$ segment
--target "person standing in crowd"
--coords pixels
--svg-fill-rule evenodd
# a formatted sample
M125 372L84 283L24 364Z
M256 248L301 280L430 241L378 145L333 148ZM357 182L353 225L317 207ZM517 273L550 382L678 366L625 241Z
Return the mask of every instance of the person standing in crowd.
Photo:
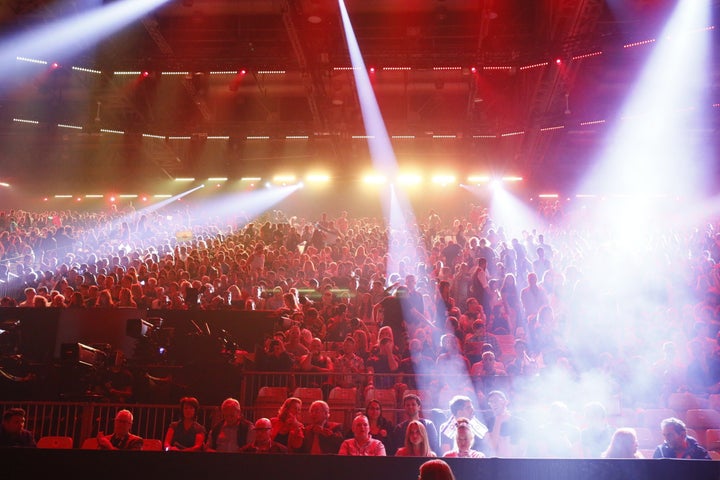
M227 398L222 402L221 407L222 420L210 430L206 444L205 450L211 452L237 452L245 445L252 442L254 438L253 424L243 417L241 407L239 401L234 398Z
M387 295L375 304L373 308L373 317L379 326L389 326L393 333L393 339L401 354L407 351L408 335L407 327L408 323L415 324L415 318L423 317L422 312L417 311L414 306L413 301L409 296L409 291L406 286L402 285L397 287L394 295ZM378 321L381 317L383 321Z
M37 447L34 437L31 431L24 428L26 416L25 411L21 408L10 408L3 413L2 424L0 427L0 447L28 447L33 448Z
M193 397L184 397L180 399L180 407L182 415L182 419L171 423L168 428L164 441L164 447L165 451L201 451L204 447L206 428L196 421L199 408L199 403L197 399Z
M362 456L386 456L384 444L379 440L372 438L370 434L370 426L367 417L363 414L358 414L353 420L352 424L353 438L344 440L341 445L338 452L339 455Z
M104 450L142 450L143 444L143 439L139 436L135 435L130 432L133 422L133 415L128 409L123 409L118 411L114 420L114 428L112 434L106 435L102 432L98 432L97 440L99 449Z
M683 421L674 417L663 419L660 426L662 433L665 440L663 444L657 446L653 454L653 458L671 458L694 459L703 459L710 460L711 458L707 450L698 443L696 439L687 435L686 427Z
M261 418L255 421L254 427L255 437L253 441L240 448L240 453L273 453L277 454L288 453L288 448L282 444L272 440L270 433L272 429L271 421L267 418Z

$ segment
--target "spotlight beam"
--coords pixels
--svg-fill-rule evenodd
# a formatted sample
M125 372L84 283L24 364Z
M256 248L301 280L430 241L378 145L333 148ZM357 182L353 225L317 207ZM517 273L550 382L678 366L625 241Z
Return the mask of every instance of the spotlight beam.
M398 171L397 160L369 78L366 66L346 8L343 0L338 0L340 11L349 52L356 86L369 148L374 168L387 177L395 177ZM389 228L389 244L388 249L394 261L398 261L400 252L395 250L402 250L399 246L409 238L416 244L419 237L419 233L415 225L409 225L405 213L414 218L410 203L402 190L398 190L391 186L388 196L382 203L385 221ZM426 261L415 257L414 261ZM388 265L386 269L391 270L392 265ZM385 276L389 278L390 270Z
M0 78L16 76L18 68L13 68L17 56L55 60L69 58L83 51L93 47L96 43L170 0L123 0L108 5L95 7L86 12L74 15L34 29L28 32L5 39L0 43Z

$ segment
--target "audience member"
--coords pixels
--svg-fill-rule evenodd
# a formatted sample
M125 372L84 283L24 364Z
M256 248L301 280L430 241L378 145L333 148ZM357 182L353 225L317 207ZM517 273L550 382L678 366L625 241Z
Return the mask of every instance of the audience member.
M303 426L301 419L302 400L296 397L289 397L283 403L278 411L278 415L270 419L272 428L270 435L272 440L292 449L298 448L302 445L303 437Z
M370 428L368 418L363 414L358 414L353 420L352 424L353 438L344 440L341 445L338 452L339 455L360 456L386 456L384 444L379 440L372 438L369 432Z
M337 453L343 440L343 427L341 423L329 421L330 409L327 403L321 400L316 400L310 405L309 412L310 421L305 423L303 431L303 441L300 447L294 450L295 453L320 454Z
M180 406L182 419L171 423L168 428L164 441L164 447L165 451L201 451L204 447L206 428L196 421L199 408L199 403L197 399L193 397L184 397L180 399Z
M139 436L135 435L130 432L133 422L133 415L128 409L123 409L117 412L114 421L114 428L112 434L106 435L102 432L98 432L97 438L99 449L106 450L141 450L143 446L143 439Z
M468 420L468 426L473 430L474 436L474 443L471 447L477 450L485 451L488 447L484 445L484 439L488 432L488 427L475 417L474 413L474 409L471 398L465 395L456 395L449 401L450 418L439 427L440 445L441 453L443 454L451 450L454 445L457 432L458 418L463 418Z
M660 426L665 440L663 444L657 446L653 454L653 458L671 458L694 459L711 459L707 450L699 444L695 438L688 436L685 424L682 420L674 417L663 419Z
M518 458L525 456L527 447L526 428L526 423L523 419L512 414L508 408L509 401L506 394L503 391L495 390L488 393L487 398L487 402L490 408L491 415L487 418L489 431L488 438L491 450L494 456L511 458L511 457Z
M393 442L393 437L392 435L394 427L393 423L385 417L383 415L381 402L375 400L371 400L366 404L365 415L367 416L370 426L370 433L372 437L378 439L384 444L387 455L393 455L396 448Z
M638 443L635 429L627 427L615 429L607 448L600 454L600 458L618 459L626 458L627 459L633 458L640 459L645 457L638 451Z
M419 421L424 425L427 432L430 449L434 452L440 451L439 448L438 436L436 427L432 420L420 417L422 405L420 397L413 393L406 393L403 398L402 405L406 416L406 420L396 425L393 434L393 439L394 445L404 445L408 424L414 420Z
M475 436L470 426L469 420L461 417L456 420L456 433L453 449L443 454L443 457L466 458L482 458L486 456L483 452L473 449L472 446L475 440Z
M3 413L2 424L0 427L0 447L31 447L33 448L37 446L32 432L24 428L26 416L25 410L21 408L10 408Z
M455 477L451 468L448 463L440 459L433 459L425 462L419 467L419 473L418 480L455 480Z
M613 432L607 420L607 414L604 406L599 402L591 402L585 405L584 412L585 424L581 431L581 441L584 458L599 458L606 449L611 440Z
M243 417L241 406L238 400L234 398L227 398L222 402L221 407L222 420L210 430L206 444L205 450L211 452L222 452L229 453L238 452L240 448L254 440L254 435L253 424Z
M437 455L430 449L427 431L423 423L417 420L409 421L405 436L405 444L396 451L395 456L409 456L430 457L434 457Z
M239 449L240 453L270 453L277 454L288 453L288 447L278 442L272 440L270 433L272 428L271 421L266 418L261 418L255 421L254 428L255 436L253 440Z
M391 374L397 374L400 363L399 357L394 352L394 344L391 338L386 337L379 340L379 347L376 353L369 358L366 364L368 373L372 375L369 378L369 382L377 388L385 389L394 387L396 380L396 376Z

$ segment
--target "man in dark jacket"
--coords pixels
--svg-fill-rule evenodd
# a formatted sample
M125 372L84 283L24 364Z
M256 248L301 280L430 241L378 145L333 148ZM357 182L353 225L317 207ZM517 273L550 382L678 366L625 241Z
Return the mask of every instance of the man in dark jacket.
M671 458L694 459L705 459L710 460L711 458L707 450L698 444L697 440L688 436L684 422L676 418L673 417L662 420L661 425L662 432L665 442L657 447L652 458Z
M10 408L4 412L2 419L2 424L0 427L0 447L29 447L33 448L37 446L32 432L24 428L26 414L24 410L20 408Z
M304 437L302 445L299 449L295 450L296 453L319 454L337 454L341 444L344 439L343 432L343 424L329 421L330 413L330 409L328 404L321 400L316 400L310 406L309 410L310 422L306 423L303 430Z

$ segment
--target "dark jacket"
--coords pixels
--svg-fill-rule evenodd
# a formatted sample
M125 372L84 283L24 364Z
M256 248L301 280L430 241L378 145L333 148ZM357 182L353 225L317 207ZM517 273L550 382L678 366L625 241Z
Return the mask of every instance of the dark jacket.
M23 429L20 431L18 435L12 435L7 432L0 425L0 447L28 447L32 448L37 447L33 434L29 430Z
M695 459L705 459L710 460L711 458L707 450L698 444L698 442L693 437L687 436L687 442L688 446L687 450L680 455L666 443L659 445L655 450L652 458L672 458Z
M129 434L123 437L112 435L114 434L110 434L105 436L110 442L114 447L120 450L142 450L143 446L143 438L133 434Z
M248 436L250 431L254 428L253 424L245 418L242 418L238 426L237 433L237 442L239 449L249 443L250 440ZM217 442L221 429L225 425L224 421L221 421L210 430L209 436L208 447L213 450L217 448Z
M240 453L277 453L281 454L288 453L288 448L284 445L277 442L272 442L270 448L266 450L261 450L252 443L246 445L239 449Z
M319 444L320 448L324 454L337 454L344 439L343 434L343 424L328 421L323 428L330 430L330 435L319 435ZM311 453L312 446L316 435L318 435L310 430L310 426L307 426L304 432L304 437L302 445L299 449L292 450L296 453Z

